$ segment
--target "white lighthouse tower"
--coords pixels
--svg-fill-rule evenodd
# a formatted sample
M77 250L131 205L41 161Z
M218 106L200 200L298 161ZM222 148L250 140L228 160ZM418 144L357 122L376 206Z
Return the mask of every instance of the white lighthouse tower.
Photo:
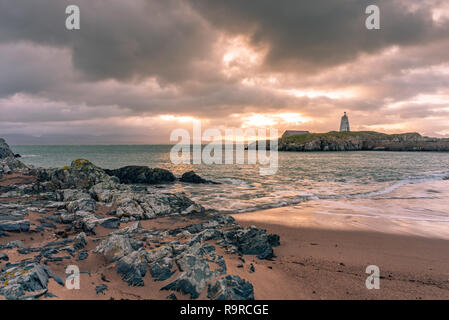
M340 132L349 132L350 130L349 120L346 114L346 112L344 112L344 114L341 119L340 130Z

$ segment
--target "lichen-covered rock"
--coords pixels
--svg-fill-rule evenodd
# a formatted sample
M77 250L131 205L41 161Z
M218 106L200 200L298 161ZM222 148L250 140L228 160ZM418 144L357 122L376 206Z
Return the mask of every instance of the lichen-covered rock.
M204 211L204 208L196 204L183 193L170 193L156 192L152 193L144 192L118 191L113 194L112 202L116 207L116 215L119 217L132 217L140 219L150 219L177 213L178 214L189 214L195 212L200 212Z
M223 268L224 261L221 256L216 255L215 251L215 247L209 244L205 244L201 245L196 243L183 252L176 260L178 267L182 273L180 275L176 280L163 287L162 290L173 290L181 292L185 294L190 294L191 298L193 299L197 299L210 280L224 273L226 268ZM211 270L208 262L219 262L218 265L222 267L218 270Z
M151 184L155 184L171 182L175 181L175 176L169 171L164 169L156 168L149 168L145 166L127 166L122 168L111 170L106 169L105 172L110 175L119 178L120 182L128 184L132 183Z
M172 257L174 253L173 247L169 246L163 246L163 247L155 249L151 251L147 252L146 258L149 265L150 273L156 281L163 281L171 277L176 271L172 271L173 261Z
M69 202L67 205L67 210L72 213L78 211L91 211L89 212L95 211L97 207L96 202L95 200L85 198L87 199L81 199Z
M38 169L36 173L39 182L52 182L48 186L48 188L53 190L70 189L84 189L86 190L97 184L113 180L110 176L105 173L102 169L97 167L87 160L81 159L77 159L72 162L70 167L65 167L61 169Z
M228 275L224 277L216 280L208 286L208 298L215 300L254 300L254 289L252 284L242 279L236 275Z
M30 264L22 267L18 266L9 268L0 274L0 284L4 285L0 287L0 295L7 297L5 298L15 300L23 298L26 292L41 292L46 290L49 278L51 277L51 273L48 267L44 265Z
M144 248L140 249L120 258L117 263L117 272L122 275L122 279L128 282L128 285L133 286L144 286L143 278L146 274L147 267L146 252Z
M94 253L103 254L109 262L114 262L127 255L134 251L130 240L127 235L117 234L110 234L108 238L104 240L95 248Z

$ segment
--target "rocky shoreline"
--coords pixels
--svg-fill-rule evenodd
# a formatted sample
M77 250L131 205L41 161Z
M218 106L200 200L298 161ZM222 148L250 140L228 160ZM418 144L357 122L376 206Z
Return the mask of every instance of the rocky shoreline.
M54 169L31 168L16 159L6 143L0 139L0 299L43 299L58 298L58 293L65 289L66 275L61 272L66 266L90 263L93 269L88 273L114 272L119 278L129 289L150 286L144 295L135 296L144 299L156 299L161 297L161 292L166 292L166 299L254 299L254 286L239 275L227 273L227 260L231 257L240 261L243 269L246 256L254 256L258 259L274 259L273 247L280 245L280 237L255 227L241 227L232 217L213 211L207 211L187 197L184 193L174 193L152 187L151 184L172 182L175 178L168 171L138 167L129 167L120 171L104 170L83 159L74 160L69 167ZM90 297L93 291L100 296L117 284L102 274L94 288L89 284L85 297ZM193 173L188 173L183 180L192 183L214 183L203 179ZM61 288L52 293L54 282ZM251 263L248 270L254 273L254 267ZM119 294L110 298L125 298Z
M449 152L449 139L425 137L417 133L389 134L374 132L329 132L327 133L312 133L288 136L280 138L278 142L278 151L285 151L308 152L324 151L410 151ZM258 141L248 146L248 149L258 149ZM270 141L266 141L266 148L270 150Z

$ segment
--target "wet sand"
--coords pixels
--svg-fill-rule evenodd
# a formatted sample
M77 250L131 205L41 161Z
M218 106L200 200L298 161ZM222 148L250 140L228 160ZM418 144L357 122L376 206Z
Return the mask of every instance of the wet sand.
M366 209L373 206L380 208L387 205L394 207L399 204L390 198L367 199L318 201L296 206L232 215L241 225L254 225L280 235L281 245L275 249L276 257L272 263L272 272L276 274L269 289L262 291L260 283L265 281L264 274L270 262L257 261L256 270L261 269L259 280L253 279L256 288L256 297L262 299L449 299L449 242L443 229L448 223L436 222L424 230L421 221L393 220L366 216ZM365 273L368 265L377 265L380 269L380 290L367 290L365 283L369 274ZM426 206L426 202L422 200L414 206L418 210ZM338 215L321 214L331 209L342 214ZM447 182L439 187L446 188ZM429 221L422 221L428 227ZM433 229L435 237L430 236ZM384 207L383 211L388 212L388 208ZM437 186L429 192L435 192Z

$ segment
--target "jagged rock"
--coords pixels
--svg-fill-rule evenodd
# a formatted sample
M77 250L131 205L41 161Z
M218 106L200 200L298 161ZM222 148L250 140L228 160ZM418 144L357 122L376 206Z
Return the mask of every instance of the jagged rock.
M171 182L175 181L175 176L169 171L164 169L156 168L149 168L145 166L128 166L118 169L110 170L106 169L105 172L111 176L119 178L120 182L128 184L133 183L151 184L155 184Z
M118 199L116 202L117 207L116 214L119 217L135 217L144 218L145 216L145 212L136 201L133 200L128 198L124 198L126 199Z
M82 199L78 200L72 201L67 204L67 210L72 213L78 211L95 211L97 207L96 205L96 201L92 199Z
M21 220L19 221L8 221L0 222L0 231L11 232L28 232L30 228L30 221L28 220Z
M112 201L117 208L115 213L119 217L127 217L141 219L151 219L157 217L164 216L176 213L185 214L204 211L204 208L196 204L183 193L157 193L131 192L127 191L123 192L119 191L114 194Z
M0 159L2 159L10 157L14 157L14 153L11 150L9 146L5 141L5 140L0 138Z
M238 276L234 275L229 275L217 280L208 286L208 298L215 300L254 300L254 289L252 284L242 279Z
M161 259L160 259L150 264L149 263L149 268L151 276L157 281L163 281L171 277L175 272L176 271L172 271L173 263L171 258L166 257Z
M143 286L144 284L143 278L146 274L147 267L146 252L144 248L142 248L137 251L132 252L129 254L119 259L117 263L117 272L122 275L122 279L128 282L128 285L133 286Z
M171 277L171 275L175 273L175 271L171 271L173 266L173 262L172 258L174 251L172 247L165 246L160 248L153 250L147 253L146 258L149 265L150 272L151 276L157 280L155 281L162 281L167 279Z
M91 195L84 190L74 189L64 189L66 190L62 190L62 197L63 201L67 201L68 202L78 200L87 199L91 199Z
M98 222L98 224L105 228L110 229L115 229L119 228L120 223L120 219L119 219L115 217L111 217L109 218L99 219Z
M72 162L70 167L65 167L61 169L37 169L36 175L39 182L51 182L46 186L50 190L73 189L84 189L86 190L99 183L111 181L113 179L102 170L94 165L90 161L83 159L77 159Z
M113 198L115 192L112 190L116 190L120 189L119 181L114 179L116 177L111 177L111 179L107 181L99 183L91 187L89 191L90 194L95 200L103 202L108 203L112 202Z
M120 234L110 234L108 238L104 240L95 248L94 253L103 254L108 261L112 262L116 261L125 256L131 253L133 249L131 242L128 236Z
M9 268L0 274L0 282L5 286L0 289L0 295L4 295L8 299L22 299L26 291L27 292L40 292L47 289L48 280L51 276L51 273L48 267L44 265L30 264L23 267L18 266ZM35 298L40 294L36 294Z
M193 171L188 171L190 172L186 172L181 176L180 181L183 182L198 184L219 184L219 183L204 179L198 175Z
M9 261L9 258L7 254L1 253L0 254L0 260L7 261Z
M75 214L71 213L63 213L58 217L60 217L60 221L65 224L72 224L75 219Z
M178 278L161 289L162 290L172 290L179 291L185 294L190 294L191 298L194 299L198 298L208 282L212 279L222 274L224 270L211 270L208 262L219 260L215 252L215 248L209 244L200 245L196 243L181 254L180 258L176 260L178 267L182 272Z
M273 257L274 253L268 237L265 230L261 229L260 229L253 226L244 228L240 229L235 229L223 232L224 238L228 244L234 245L241 254L247 254L256 255L260 259L269 259Z
M73 242L73 247L78 250L84 248L87 244L87 238L85 233L83 232L81 232L74 237Z
M0 158L0 172L4 174L17 173L29 174L30 170L27 166L20 161L16 159L13 157L7 157L5 158Z

